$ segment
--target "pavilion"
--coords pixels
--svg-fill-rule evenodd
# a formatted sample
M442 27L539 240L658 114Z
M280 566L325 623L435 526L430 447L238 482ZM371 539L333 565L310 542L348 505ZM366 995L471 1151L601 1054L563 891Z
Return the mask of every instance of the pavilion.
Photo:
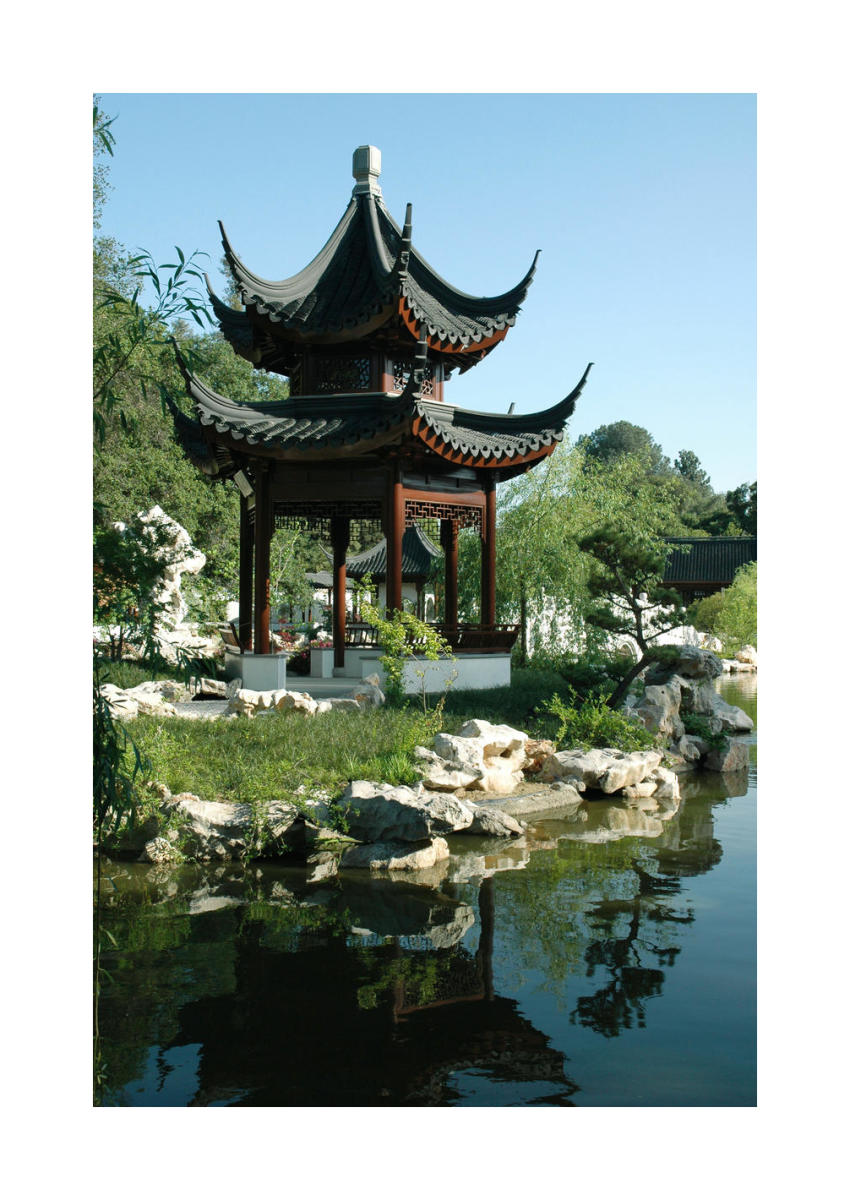
M359 522L362 538L384 535L386 560L387 611L401 609L404 531L425 518L438 519L445 562L445 607L442 631L457 653L494 656L484 686L492 686L497 659L499 680L510 682L509 656L519 627L496 625L495 575L496 485L540 464L556 448L591 366L566 398L547 409L522 415L474 412L446 404L443 389L454 370L462 374L490 354L512 327L534 275L537 255L520 283L497 297L475 297L459 291L434 271L413 246L410 204L401 229L386 210L379 185L380 151L363 145L353 155L354 190L348 206L324 247L304 269L288 279L270 283L242 263L222 226L224 252L242 308L227 306L208 286L213 310L225 339L257 369L284 374L290 380L290 399L275 403L238 403L211 390L179 359L194 415L191 419L170 402L177 434L187 455L208 477L236 483L241 495L239 598L239 637L244 680L266 678L259 661L271 656L269 543L275 526L295 524L331 542L333 562L335 675L359 671L359 656L347 663L345 613L346 556L352 522ZM458 624L456 539L463 528L475 529L481 541L480 623L474 628ZM469 669L457 686L475 686L476 670Z

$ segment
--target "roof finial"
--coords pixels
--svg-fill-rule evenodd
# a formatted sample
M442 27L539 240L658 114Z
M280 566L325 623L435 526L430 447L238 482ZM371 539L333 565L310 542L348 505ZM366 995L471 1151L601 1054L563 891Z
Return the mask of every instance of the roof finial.
M352 172L356 182L353 192L354 195L363 194L372 194L378 196L382 195L378 180L381 170L381 151L375 147L370 145L361 145L353 152Z

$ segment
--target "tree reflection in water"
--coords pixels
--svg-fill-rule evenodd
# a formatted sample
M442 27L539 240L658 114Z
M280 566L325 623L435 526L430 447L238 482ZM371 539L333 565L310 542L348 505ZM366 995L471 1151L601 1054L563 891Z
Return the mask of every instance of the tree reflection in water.
M566 1056L524 1006L529 972L535 972L536 989L554 994L565 1015L563 1026L583 1027L608 1039L648 1023L650 1006L682 951L681 931L696 920L684 889L685 878L711 870L720 859L711 806L723 797L695 795L656 836L621 836L617 819L609 821L611 842L601 841L605 812L598 805L586 826L544 821L523 849L512 843L517 869L467 879L458 858L458 874L430 884L348 877L311 885L302 871L266 864L164 873L137 865L114 866L110 918L119 946L107 964L113 978L102 999L102 1023L111 1075L104 1103L281 1106L512 1104L571 1105L579 1086L566 1072Z
M600 966L610 974L609 982L592 995L579 998L570 1019L607 1037L616 1037L622 1029L645 1026L646 1013L643 1000L660 995L665 976L663 970L646 964L645 959L651 955L659 965L672 966L682 947L674 945L660 945L655 937L648 936L647 923L657 926L691 924L694 919L693 911L677 912L661 898L680 892L681 880L660 878L650 874L635 861L632 868L638 880L638 893L631 901L601 901L588 911L587 919L590 927L602 929L607 936L591 942L584 953L588 977L592 978ZM616 928L626 924L624 936L616 936Z

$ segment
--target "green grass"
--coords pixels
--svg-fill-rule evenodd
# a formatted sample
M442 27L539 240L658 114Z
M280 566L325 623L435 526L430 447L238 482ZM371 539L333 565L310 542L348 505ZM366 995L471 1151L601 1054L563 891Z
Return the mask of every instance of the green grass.
M140 752L151 761L150 777L164 783L174 793L189 791L207 800L261 804L280 799L295 799L296 790L303 785L324 787L334 794L352 778L370 778L396 784L413 782L419 777L414 768L412 750L426 735L419 715L387 707L369 712L333 712L311 718L297 712L277 712L254 718L217 721L140 716L133 722L133 735Z
M405 708L388 705L365 712L333 712L310 718L299 712L276 712L258 717L211 721L170 717L139 716L132 724L132 735L142 755L151 761L149 777L165 784L174 793L189 791L206 800L261 804L276 800L297 800L297 789L321 787L337 795L351 779L362 778L394 784L414 784L419 777L412 751L419 744L430 745L435 729L424 715L419 701L413 697ZM470 718L481 718L496 724L507 724L536 736L550 736L558 721L542 712L543 706L564 683L562 676L537 670L514 670L511 687L474 691L447 691L442 726L447 733L455 732Z

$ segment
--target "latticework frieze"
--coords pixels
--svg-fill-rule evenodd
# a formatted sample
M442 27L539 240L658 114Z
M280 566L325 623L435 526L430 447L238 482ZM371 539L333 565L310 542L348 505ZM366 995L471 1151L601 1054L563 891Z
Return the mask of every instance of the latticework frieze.
M371 361L369 357L344 358L336 357L324 357L315 360L313 366L316 379L315 393L337 394L351 391L369 391L371 384Z
M274 528L298 529L329 541L331 535L331 523L334 518L347 518L358 528L361 538L380 538L382 534L382 514L380 501L276 501L274 505Z
M459 529L470 527L482 531L482 516L480 507L456 504L449 502L415 500L407 499L405 503L405 528L427 519L452 520L456 521Z
M393 386L396 391L403 391L407 384L413 364L408 361L393 361ZM434 393L433 365L428 361L424 368L424 376L422 380L420 392L423 397L432 397Z

